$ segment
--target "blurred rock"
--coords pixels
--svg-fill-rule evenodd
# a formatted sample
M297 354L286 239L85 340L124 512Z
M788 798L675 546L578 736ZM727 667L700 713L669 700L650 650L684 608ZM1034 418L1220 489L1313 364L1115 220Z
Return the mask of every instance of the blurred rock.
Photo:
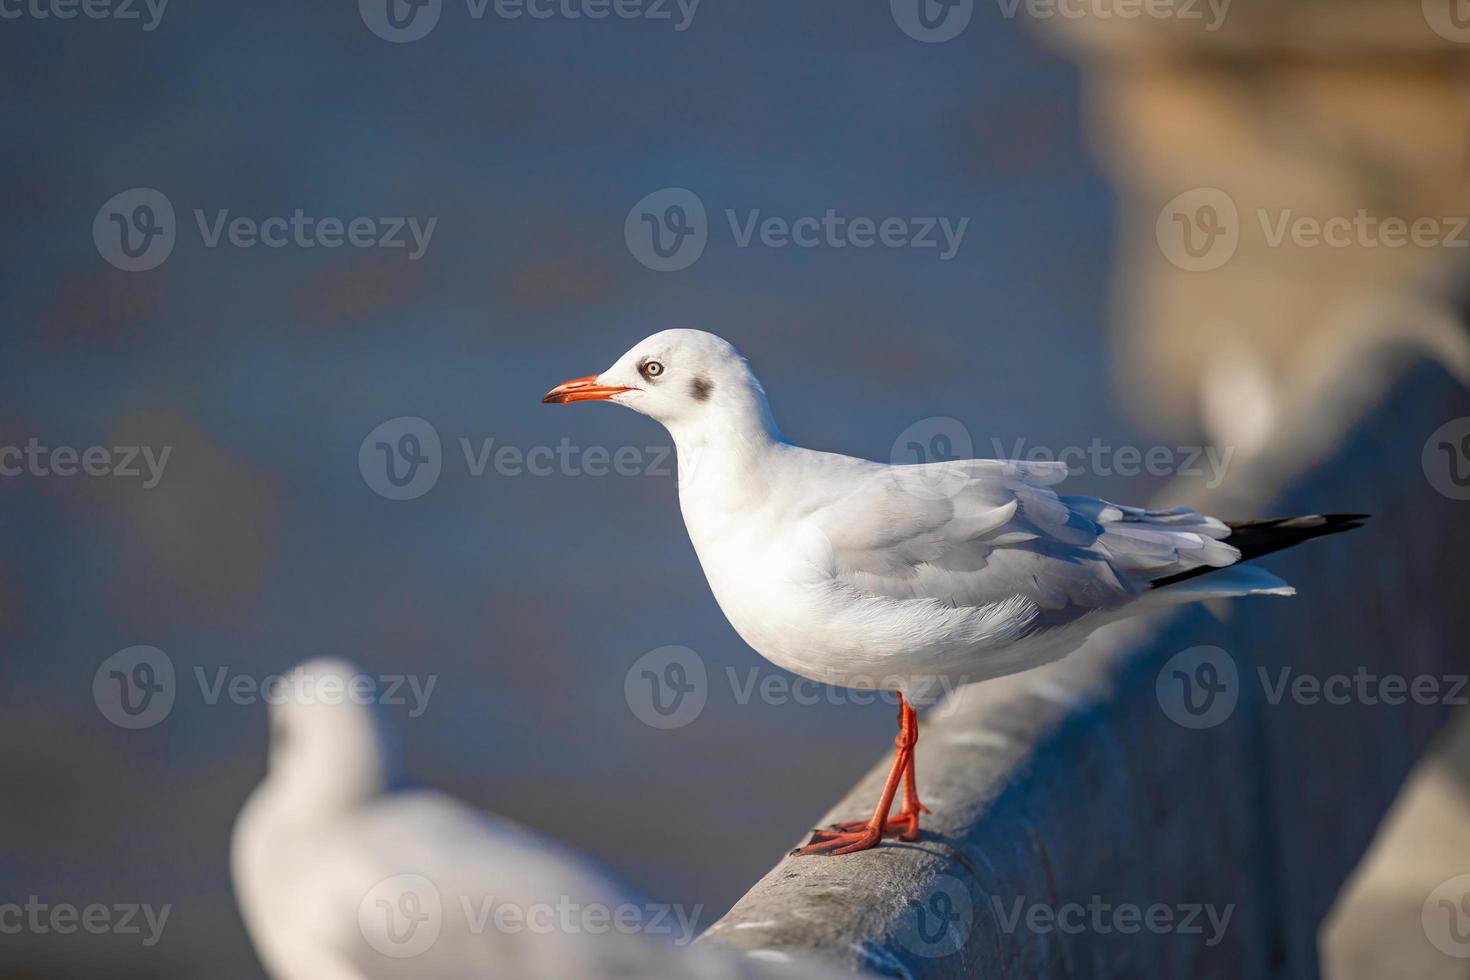
M1121 198L1113 325L1118 390L1136 416L1157 431L1178 437L1200 432L1247 453L1263 445L1272 428L1333 386L1372 371L1370 401L1391 386L1402 365L1420 355L1437 360L1463 380L1470 379L1470 341L1442 303L1470 253L1470 45L1449 16L1456 0L1324 3L1241 0L1223 6L1217 19L1204 2L1165 7L1200 17L1097 17L1117 0L1092 0L1089 16L1037 19L1042 35L1083 64L1087 75L1093 143ZM1427 221L1417 243L1409 233L1418 221Z

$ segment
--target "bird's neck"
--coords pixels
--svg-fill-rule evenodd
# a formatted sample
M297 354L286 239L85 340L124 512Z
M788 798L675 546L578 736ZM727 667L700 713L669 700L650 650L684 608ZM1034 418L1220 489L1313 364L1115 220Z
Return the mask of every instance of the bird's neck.
M747 386L722 385L708 409L687 419L665 423L674 440L678 456L678 477L681 502L688 520L692 508L711 516L733 512L763 498L769 488L769 462L787 443L776 424L760 385L752 379Z
M761 507L769 497L772 486L772 460L786 444L778 432L762 428L723 428L715 431L675 434L678 457L678 481L681 506L691 534L695 536L698 528L711 522L720 526L738 513Z
M719 410L701 413L696 419L668 424L668 429L675 442L681 464L694 464L703 456L718 456L731 465L756 460L773 446L784 443L784 438L777 427L763 397L757 391L732 397L719 406Z
M353 752L349 749L329 754L303 753L278 769L274 766L264 784L277 811L301 822L330 819L362 808L391 790L396 782L390 760L375 747L374 751Z
M761 452L770 446L786 442L775 422L763 392L753 381L749 387L719 392L709 411L696 413L692 418L665 422L681 454L708 451L736 454Z

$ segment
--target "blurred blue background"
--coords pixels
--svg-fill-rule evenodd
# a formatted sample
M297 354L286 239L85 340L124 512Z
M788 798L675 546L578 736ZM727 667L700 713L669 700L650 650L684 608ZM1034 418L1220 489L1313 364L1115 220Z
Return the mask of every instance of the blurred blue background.
M25 476L0 479L0 727L0 875L6 900L172 903L164 941L145 950L134 936L3 936L5 974L41 977L260 977L231 897L227 858L232 819L265 768L265 706L205 701L194 671L261 678L311 655L350 656L370 671L440 678L421 717L397 711L410 769L420 779L570 842L659 900L702 905L711 923L891 744L891 706L739 702L725 672L780 674L739 641L712 600L682 526L673 476L470 475L458 444L658 448L669 440L649 419L599 406L542 407L538 397L556 381L601 370L644 335L669 326L697 326L727 337L752 360L788 437L810 446L886 460L904 428L933 415L961 419L982 456L1018 438L1049 446L1136 437L1110 396L1102 321L1113 220L1110 193L1080 144L1076 74L993 6L979 5L963 38L935 46L905 36L883 3L703 3L682 33L670 21L471 18L460 0L421 41L393 45L369 32L354 3L169 6L155 31L134 22L21 18L0 24L8 84L0 246L6 330L0 444L172 446L163 481ZM969 218L961 250L947 262L935 250L736 247L724 209L767 214ZM437 217L427 254L411 262L403 249L204 246L193 209L209 214ZM710 245L690 269L655 273L629 254L623 220L640 197L670 185L693 189L711 212ZM624 699L625 673L643 653L669 643L696 649L710 669L709 703L694 723L669 732L643 725ZM179 672L177 703L162 723L134 732L112 725L93 702L92 675L113 652L138 643L162 648ZM379 497L358 470L358 446L378 424L402 415L427 418L443 440L443 471L431 492L408 502ZM178 244L159 268L126 273L100 257L91 230L102 202L135 186L160 190L177 211ZM1077 489L1139 499L1144 481L1085 477Z

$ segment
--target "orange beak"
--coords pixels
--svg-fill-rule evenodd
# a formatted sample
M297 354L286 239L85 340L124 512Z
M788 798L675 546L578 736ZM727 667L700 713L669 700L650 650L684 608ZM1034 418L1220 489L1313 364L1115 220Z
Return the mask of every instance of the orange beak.
M566 381L550 390L541 400L543 404L561 404L589 400L605 400L616 394L633 389L623 386L606 386L596 384L596 376L587 376Z

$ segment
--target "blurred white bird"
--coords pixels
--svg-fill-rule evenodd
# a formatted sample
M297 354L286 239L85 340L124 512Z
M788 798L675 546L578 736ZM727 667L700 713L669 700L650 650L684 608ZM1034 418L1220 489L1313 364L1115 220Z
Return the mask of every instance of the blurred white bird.
M233 873L240 911L263 964L275 980L595 980L599 978L735 978L810 975L705 948L679 948L674 944L692 939L693 917L675 908L640 903L574 854L508 821L484 814L443 793L398 788L372 681L346 662L315 659L292 670L272 706L269 772L239 814L232 842Z
M685 524L715 597L739 636L776 665L822 683L897 692L900 709L894 764L872 819L821 830L801 853L847 853L872 847L887 833L914 840L922 811L913 774L917 724L912 705L934 699L943 689L1037 667L1079 648L1090 633L1110 622L1173 604L1249 594L1290 595L1295 591L1262 568L1238 563L1316 536L1357 527L1362 515L1315 516L1231 524L1186 509L1146 510L1079 496L1059 497L1050 487L1067 476L1066 463L974 460L892 466L798 447L785 440L774 423L763 389L744 360L727 341L699 330L666 330L641 341L602 374L566 381L543 396L546 403L610 400L656 419L674 436L679 460L679 498ZM904 798L898 816L887 818L901 780Z

